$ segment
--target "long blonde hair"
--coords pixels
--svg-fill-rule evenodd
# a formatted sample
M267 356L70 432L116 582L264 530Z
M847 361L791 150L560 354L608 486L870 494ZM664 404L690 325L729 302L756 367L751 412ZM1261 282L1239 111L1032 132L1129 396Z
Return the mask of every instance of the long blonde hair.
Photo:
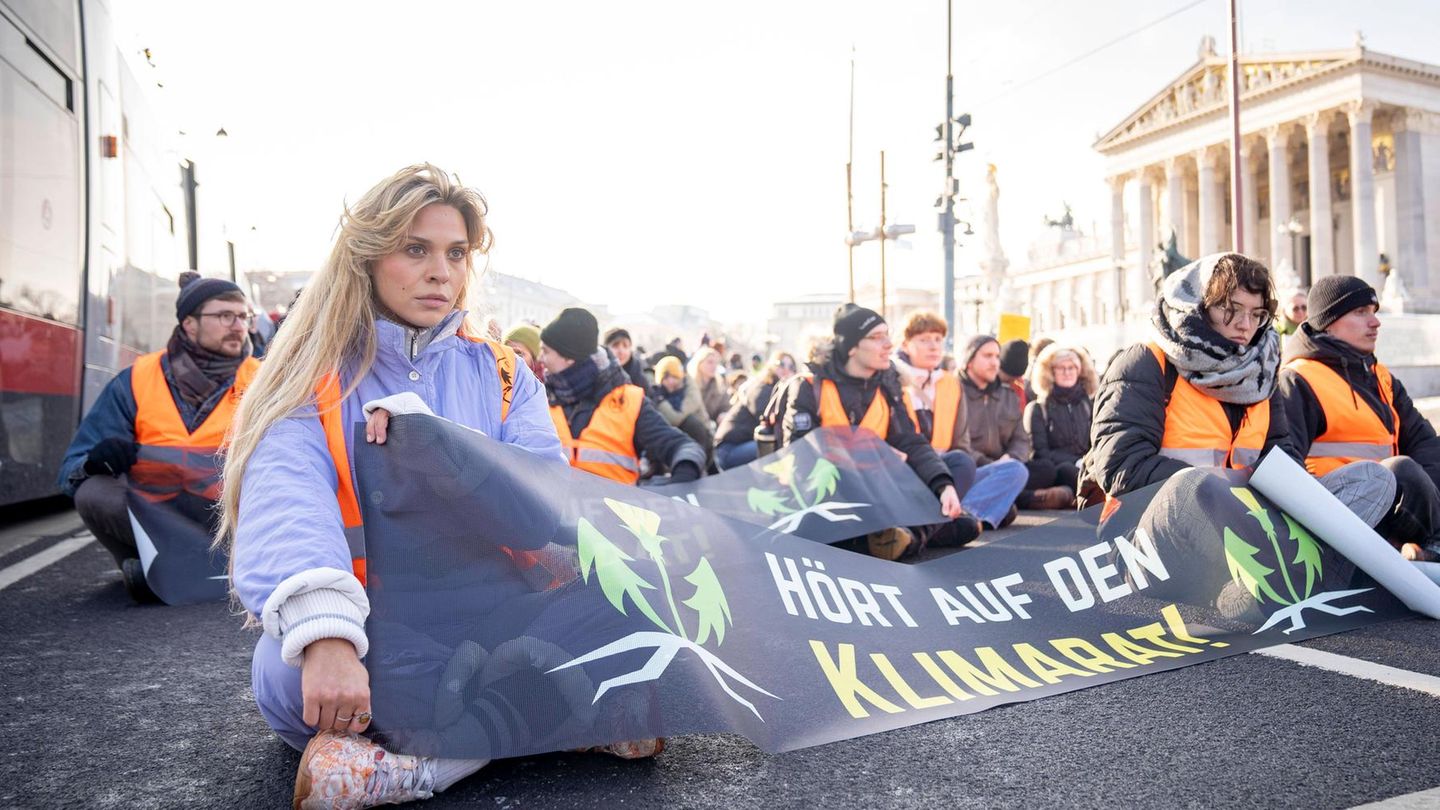
M232 551L237 526L241 485L246 465L268 428L314 400L317 387L327 375L352 367L357 369L340 396L342 401L353 392L373 364L376 351L375 319L378 315L371 272L376 261L402 248L414 220L422 209L434 203L454 207L464 219L468 241L466 272L460 282L457 303L464 308L472 279L474 253L488 253L494 238L485 221L489 206L478 192L462 185L457 178L428 163L408 166L372 188L342 214L337 238L329 258L294 303L236 411L225 456L220 524L214 545ZM470 334L483 334L470 324Z

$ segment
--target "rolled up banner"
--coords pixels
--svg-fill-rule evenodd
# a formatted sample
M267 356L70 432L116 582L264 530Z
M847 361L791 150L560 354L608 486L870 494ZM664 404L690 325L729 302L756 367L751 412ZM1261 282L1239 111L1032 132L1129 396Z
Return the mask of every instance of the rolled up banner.
M1250 481L1251 486L1357 566L1412 610L1433 618L1440 618L1440 586L1414 565L1403 558L1383 539L1338 500L1304 469L1283 452L1270 452L1254 472Z

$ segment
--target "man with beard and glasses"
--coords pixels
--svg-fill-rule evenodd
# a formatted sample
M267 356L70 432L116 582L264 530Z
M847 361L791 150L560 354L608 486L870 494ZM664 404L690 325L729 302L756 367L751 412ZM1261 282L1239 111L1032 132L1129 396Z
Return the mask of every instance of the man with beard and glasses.
M186 271L180 278L181 290L176 303L177 324L165 349L142 356L108 384L79 427L65 456L58 482L63 492L74 497L76 510L95 537L114 557L129 595L139 603L156 600L146 583L126 505L126 492L141 446L180 449L193 458L215 453L222 444L242 393L259 368L248 339L249 308L244 295L235 283Z

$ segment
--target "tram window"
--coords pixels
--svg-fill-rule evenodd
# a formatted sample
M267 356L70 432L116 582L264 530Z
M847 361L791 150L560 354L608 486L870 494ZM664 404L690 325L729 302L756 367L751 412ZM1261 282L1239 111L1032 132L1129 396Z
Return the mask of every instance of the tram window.
M7 145L0 157L0 176L6 177L8 204L0 210L0 305L61 322L79 324L82 266L81 189L79 123L74 115L58 105L9 62L9 50L0 62L0 108L8 112L0 118L0 142Z
M54 59L65 66L70 74L78 76L80 67L79 51L80 39L78 2L71 0L4 0L4 4L44 45L40 52L54 55Z
M0 56L26 79L57 104L70 111L74 111L74 100L71 81L17 28L7 20L0 16Z

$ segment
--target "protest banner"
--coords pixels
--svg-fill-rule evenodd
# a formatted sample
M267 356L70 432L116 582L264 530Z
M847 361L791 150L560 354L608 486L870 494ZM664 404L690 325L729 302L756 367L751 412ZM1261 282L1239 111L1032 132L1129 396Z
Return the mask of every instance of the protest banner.
M156 596L170 606L224 600L228 592L228 557L221 551L210 550L217 516L215 511L220 485L220 459L213 451L141 445L137 462L128 473L127 507L147 585Z
M1033 699L1409 615L1397 599L1252 489L1198 470L1029 532L919 565L886 562L736 521L678 500L577 472L432 416L394 418L386 446L356 442L370 578L369 656L375 729L400 751L449 757L494 758L660 736L720 731L742 734L766 751L790 750Z

